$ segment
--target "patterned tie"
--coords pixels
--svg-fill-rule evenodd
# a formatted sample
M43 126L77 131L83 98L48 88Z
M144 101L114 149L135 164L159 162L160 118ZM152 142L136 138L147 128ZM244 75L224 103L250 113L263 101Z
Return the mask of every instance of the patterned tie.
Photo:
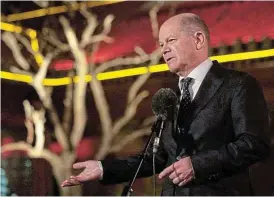
M191 102L191 98L189 90L189 84L191 83L192 79L193 78L188 77L186 78L185 78L180 81L181 87L181 91L183 91L181 101L180 110L181 110L185 111L188 107Z
M178 113L179 111L177 118L177 125L178 125L176 134L185 134L185 130L183 124L184 126L184 121L187 109L190 105L191 101L191 98L189 90L189 86L192 80L192 78L188 77L186 78L185 78L180 81L181 87L181 93L183 90L182 96L181 94L181 99L179 108Z

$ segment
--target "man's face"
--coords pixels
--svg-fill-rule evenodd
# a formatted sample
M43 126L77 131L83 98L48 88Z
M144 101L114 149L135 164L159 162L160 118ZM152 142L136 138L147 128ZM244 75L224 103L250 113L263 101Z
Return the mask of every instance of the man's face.
M180 72L178 71L183 71L188 66L192 66L193 59L195 59L195 55L194 54L196 50L195 51L194 37L188 34L187 32L183 31L178 20L167 20L161 27L159 33L159 43L162 49L163 57L168 66L170 71L176 73Z

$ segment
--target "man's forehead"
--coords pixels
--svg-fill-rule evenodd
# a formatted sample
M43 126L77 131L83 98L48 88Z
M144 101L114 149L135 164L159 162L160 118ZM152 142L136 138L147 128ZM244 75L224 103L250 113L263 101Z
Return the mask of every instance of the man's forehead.
M175 25L165 25L161 26L159 33L159 39L165 39L172 36L178 36L180 33L182 29L181 28L179 25L173 24Z

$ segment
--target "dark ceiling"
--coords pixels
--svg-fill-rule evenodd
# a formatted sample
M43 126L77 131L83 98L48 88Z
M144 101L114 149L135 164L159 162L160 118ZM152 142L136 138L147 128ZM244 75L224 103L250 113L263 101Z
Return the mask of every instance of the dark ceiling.
M115 17L115 22L119 23L122 20L126 20L148 14L148 10L152 8L158 1L122 1L122 2L89 8L89 11L91 11L97 15L99 19L104 17L108 14L112 13ZM1 1L1 13L6 16L10 14L19 13L41 9L38 5L31 1ZM197 8L201 6L206 6L214 4L220 4L220 2L212 1L197 2L197 1L191 2L165 1L161 10L162 11L168 9L172 6L178 8L184 7L186 8L195 6ZM40 30L44 21L47 17L43 16L39 17L20 21L15 21L14 23L22 25L23 27L27 27L35 29ZM61 1L49 1L49 7L53 7L57 6L64 5L64 4L69 6L69 2ZM74 18L79 12L73 11L65 14ZM51 16L55 17L59 14Z

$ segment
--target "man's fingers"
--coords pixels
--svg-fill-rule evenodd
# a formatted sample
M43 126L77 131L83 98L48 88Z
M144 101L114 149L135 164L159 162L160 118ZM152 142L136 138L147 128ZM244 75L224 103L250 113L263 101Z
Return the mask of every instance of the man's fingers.
M69 184L67 180L63 181L63 183L61 185L61 187L65 187L69 185L67 184Z
M173 171L169 176L169 177L172 181L174 178L178 177L178 173L177 175L176 171Z
M90 171L85 170L82 172L77 176L76 177L77 180L81 182L83 182L91 180L95 180L99 178L101 174L101 170L100 168L96 168Z
M70 179L72 178L69 179L64 181L61 185L61 187L64 187L77 185L82 184L80 182L75 179Z
M168 167L163 170L159 175L159 179L161 179L165 177L171 173L172 173L174 169L173 170L173 165L172 165Z
M182 177L180 174L180 180L182 180L179 184L179 186L184 186L185 185L193 179L193 175L190 173L189 173L185 175L182 174Z
M183 186L187 184L190 180L191 179L185 179L181 181L178 186Z
M86 166L85 162L80 162L73 164L73 168L75 169L79 169L87 167Z
M181 179L178 177L175 178L175 180L174 178L172 182L175 184L177 184L181 182Z

